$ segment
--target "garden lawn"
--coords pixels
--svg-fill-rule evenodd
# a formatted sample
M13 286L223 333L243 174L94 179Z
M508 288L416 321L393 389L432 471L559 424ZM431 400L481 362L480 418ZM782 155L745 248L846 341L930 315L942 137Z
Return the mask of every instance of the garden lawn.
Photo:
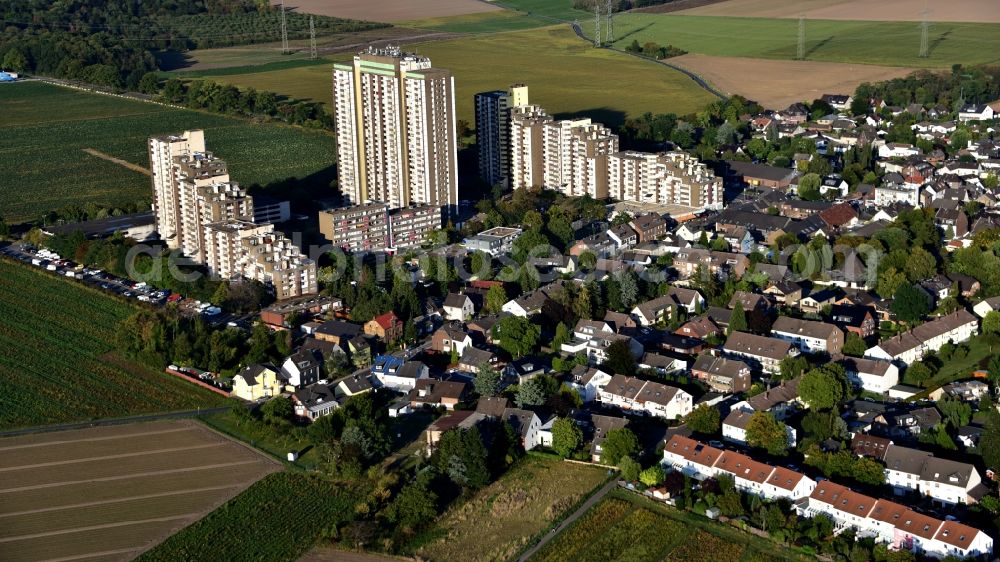
M470 500L455 506L444 514L430 530L417 537L413 554L432 560L499 561L510 559L536 535L541 532L584 497L605 481L606 472L598 467L569 463L552 455L529 454L497 481L476 493Z
M915 67L949 67L953 64L994 64L1000 61L1000 25L972 23L932 23L929 32L929 57L919 57L921 37L920 23L913 22L806 20L805 60ZM665 45L670 44L690 52L708 55L784 59L797 58L799 21L794 19L667 15L661 14L627 13L614 17L616 47L624 48L636 40L641 45L650 41ZM592 28L584 25L585 32L592 33Z
M255 123L242 119L89 93L39 82L22 82L0 86L0 163L0 215L12 223L37 219L48 211L72 204L93 203L106 206L120 206L131 202L152 200L152 189L148 176L85 153L83 148L92 148L114 157L148 168L147 140L150 136L179 132L190 129L204 129L209 150L228 162L231 178L244 184L264 184L292 177L302 178L325 171L332 166L335 158L334 138L329 134L271 123Z
M119 322L139 309L135 306L70 280L3 258L0 262L0 346L4 350L0 357L0 429L78 421L221 405L224 398L171 376L128 361L116 353L116 330Z

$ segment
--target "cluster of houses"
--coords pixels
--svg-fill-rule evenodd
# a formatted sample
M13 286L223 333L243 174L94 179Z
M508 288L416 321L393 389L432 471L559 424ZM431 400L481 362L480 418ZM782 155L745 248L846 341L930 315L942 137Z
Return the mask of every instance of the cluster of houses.
M859 537L870 537L895 549L904 549L934 556L975 557L993 552L993 539L984 532L952 520L937 519L890 500L873 498L853 491L846 487L828 480L815 481L795 470L756 461L738 452L720 449L681 435L674 435L666 443L663 454L663 465L699 480L727 476L733 479L737 490L771 500L786 499L794 503L796 512L803 517L828 516L833 522L837 531L847 528L853 529ZM944 476L945 480L952 479L953 469Z
M873 295L876 280L862 249L843 249L826 267L807 276L795 275L783 259L760 262L750 254L770 255L778 240L873 236L907 208L931 208L949 250L965 247L978 232L1000 227L1000 192L988 180L1000 172L1000 142L976 140L948 155L884 140L892 120L873 115L854 119L838 113L810 122L808 108L798 103L781 112L768 112L751 119L756 134L800 137L816 141L817 154L796 154L789 169L753 162L729 161L725 180L744 192L723 209L682 217L652 207L614 222L583 220L573 224L578 236L564 255L528 259L543 277L540 287L505 301L497 314L486 314L485 297L500 281L452 282L444 299L427 299L424 314L413 320L421 344L389 353L404 333L404 323L390 311L360 325L335 314L340 305L282 302L280 310L265 310L260 318L277 329L288 329L290 317L316 316L301 326L302 344L279 365L251 364L233 378L233 395L252 401L290 395L297 415L312 420L331 413L350 397L379 387L399 394L388 415L400 417L425 406L446 411L426 430L426 448L431 451L446 431L505 420L520 436L525 449L551 445L554 416L547 408L515 408L504 398L477 398L472 382L483 364L502 372L502 386L525 383L540 375L551 375L578 393L584 405L569 415L585 434L593 461L599 461L603 436L642 415L674 425L703 403L723 409L722 437L731 444L746 445L746 427L755 412L769 412L785 427L790 447L798 438L789 414L806 407L798 395L799 378L780 380L782 361L799 355L840 364L855 387L883 396L884 402L856 400L843 406L855 453L884 463L887 481L900 493L913 492L944 504L974 504L986 489L976 468L904 446L943 421L933 405L892 402L920 391L899 383L906 368L926 354L977 336L983 316L1000 309L999 296L930 320L896 336L878 340L879 322L895 320L889 299ZM699 479L729 474L741 490L764 497L792 499L801 514L830 516L839 528L850 528L887 544L935 555L972 556L993 551L989 535L956 522L936 520L889 500L870 498L828 481L816 482L797 471L756 461L745 455L673 434L664 448L664 464ZM570 329L570 337L544 355L507 360L494 338L494 329L505 316L526 317L542 327L545 341L566 317L565 295L586 282L601 281L623 271L668 275L662 295L595 318L580 318ZM851 185L837 173L822 178L823 201L800 200L798 186L811 160L870 145L884 174L877 185ZM917 113L916 138L948 142L959 126L984 131L993 115L991 106L963 108L956 123L945 121L944 112L913 106L887 109L889 114ZM499 258L513 250L522 228L497 227L433 252L457 259L475 251ZM933 276L917 284L933 305L955 294L973 301L981 287L974 277L950 274ZM696 276L705 275L724 281L753 275L756 290L735 292L726 306L710 306ZM939 389L932 399L947 395L972 403L989 390L984 383L963 380ZM610 351L624 346L639 366L636 375L613 372L607 365ZM844 345L855 336L866 342L864 357L844 356ZM353 373L329 372L335 354L343 354ZM840 113L851 105L850 96L823 96ZM961 443L974 447L979 434L973 427L959 430ZM552 357L559 355L573 368L569 373L552 369ZM414 264L414 279L425 275ZM755 383L764 389L748 396Z

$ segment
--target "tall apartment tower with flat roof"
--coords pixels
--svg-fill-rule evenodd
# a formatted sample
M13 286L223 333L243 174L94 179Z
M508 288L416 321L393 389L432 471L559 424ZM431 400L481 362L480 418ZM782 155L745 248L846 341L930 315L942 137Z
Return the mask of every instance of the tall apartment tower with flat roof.
M334 118L337 131L338 181L345 204L354 205L370 202L383 202L394 208L423 205L452 208L458 203L457 152L454 94L454 79L449 71L433 68L428 58L402 52L397 47L379 49L371 48L355 56L351 64L334 64L333 79Z
M192 196L192 190L182 189L182 181L186 179L191 186L195 188L215 182L229 181L228 171L224 162L216 159L207 152L203 130L193 130L174 135L165 135L149 138L148 145L153 191L153 208L156 220L156 228L170 249L178 249L184 247L184 209L189 206L188 197Z
M511 109L528 105L528 87L522 84L514 84L508 91L500 90L475 94L476 124L476 131L478 150L478 164L480 178L490 186L500 185L506 188L510 186L511 162L510 148L511 150Z

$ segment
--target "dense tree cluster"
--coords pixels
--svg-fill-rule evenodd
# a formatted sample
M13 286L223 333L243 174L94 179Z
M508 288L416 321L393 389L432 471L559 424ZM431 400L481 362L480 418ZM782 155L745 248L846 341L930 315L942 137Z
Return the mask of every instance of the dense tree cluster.
M166 102L183 105L195 109L207 109L214 112L252 117L258 116L275 119L309 128L318 128L332 129L333 125L330 113L319 103L282 99L272 92L258 91L253 88L240 89L233 85L221 84L208 80L194 80L186 83L178 79L170 79L163 84L161 89L155 75L151 74L143 77L140 88L147 93L158 94Z
M139 2L100 2L93 0L73 0L55 3L42 0L7 0L0 4L0 16L6 26L0 33L0 61L9 69L83 81L113 88L137 89L144 75L159 68L153 51L182 51L194 48L277 41L279 12L267 2L260 0L158 0ZM319 16L314 19L320 32L356 31L385 25ZM290 37L308 37L307 14L288 13Z
M956 111L965 103L984 103L1000 98L1000 67L966 67L956 63L949 72L918 71L906 77L875 83L862 83L855 90L851 111L856 115L863 115L870 112L870 103L872 99L883 99L887 105L902 107L915 103L929 107L940 105L950 111Z

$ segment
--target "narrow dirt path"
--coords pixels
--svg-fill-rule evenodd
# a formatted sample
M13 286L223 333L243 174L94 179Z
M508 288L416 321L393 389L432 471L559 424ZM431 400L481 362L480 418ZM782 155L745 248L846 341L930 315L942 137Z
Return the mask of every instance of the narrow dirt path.
M149 176L151 176L151 171L143 167L123 160L112 156L92 148L81 149L86 153L96 157L113 163L139 173Z

